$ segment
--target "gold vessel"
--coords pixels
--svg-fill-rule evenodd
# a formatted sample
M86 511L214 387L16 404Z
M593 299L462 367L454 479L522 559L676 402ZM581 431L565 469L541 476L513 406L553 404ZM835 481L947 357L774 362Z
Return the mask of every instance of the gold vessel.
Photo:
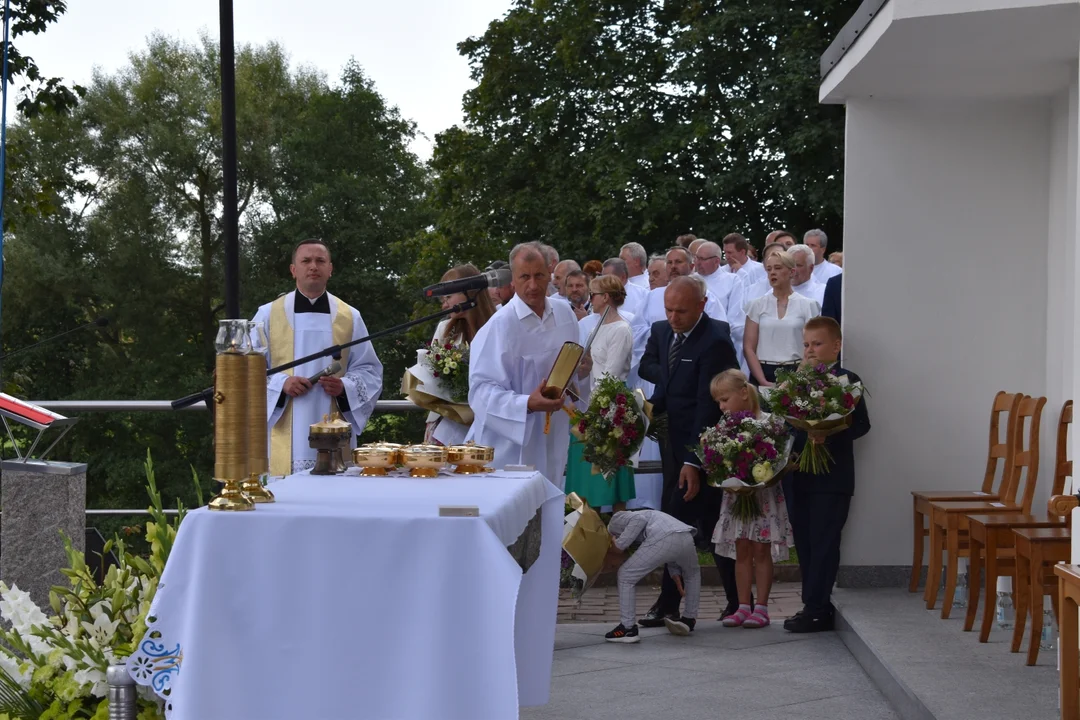
M352 434L352 426L342 418L337 408L336 401L332 400L332 413L324 416L322 421L311 425L309 429L309 446L318 451L315 467L311 470L312 474L325 475L342 473L345 469L341 450L349 446Z
M402 451L401 456L404 466L410 469L410 477L436 477L438 473L448 462L448 448L435 445L413 445L405 447Z
M493 468L485 467L494 460L494 448L487 446L477 445L471 441L463 445L456 445L448 447L448 462L456 466L454 472L464 475L493 472Z
M362 468L360 476L386 476L388 471L395 468L401 464L401 448L395 446L376 444L369 444L352 450L354 464Z
M267 416L266 381L266 357L269 349L263 322L249 322L250 346L247 356L248 390L249 474L241 485L241 492L254 503L271 503L275 501L274 494L263 485L269 469L267 434L264 420Z
M214 401L215 443L215 460L214 479L222 483L222 489L208 504L210 511L246 511L254 509L254 503L241 492L241 483L249 477L249 459L247 354L250 349L247 320L228 319L220 321L218 334L215 341L216 356Z

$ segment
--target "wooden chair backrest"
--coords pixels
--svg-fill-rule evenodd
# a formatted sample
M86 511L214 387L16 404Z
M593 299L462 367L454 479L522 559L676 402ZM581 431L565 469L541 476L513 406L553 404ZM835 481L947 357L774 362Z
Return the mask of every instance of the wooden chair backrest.
M1057 430L1055 468L1051 495L1059 495L1064 492L1066 479L1072 476L1072 462L1068 457L1068 439L1069 427L1072 422L1072 400L1068 400L1064 404L1061 411Z
M1000 496L1006 491L1011 473L1010 453L1014 444L1018 409L1022 399L1022 394L999 391L995 397L991 413L989 435L989 446L986 470L981 490L985 494L993 493ZM1005 415L1005 437L1001 436L1001 417ZM1001 479L995 483L999 465L1001 465Z
M1024 514L1030 514L1038 474L1040 453L1039 446L1042 411L1046 403L1046 397L1033 398L1025 395L1020 403L1017 415L1014 450L1011 454L1012 464L1009 482L1002 496L1002 501L1017 502L1017 495L1022 482L1024 489L1019 503ZM1023 432L1027 425L1027 433Z
M1077 506L1077 496L1073 495L1064 496L1066 479L1072 476L1073 463L1068 458L1068 433L1072 420L1073 400L1068 400L1063 404L1058 426L1056 446L1056 457L1055 472L1050 502L1048 504L1048 516L1064 517L1066 526L1071 529L1072 510Z

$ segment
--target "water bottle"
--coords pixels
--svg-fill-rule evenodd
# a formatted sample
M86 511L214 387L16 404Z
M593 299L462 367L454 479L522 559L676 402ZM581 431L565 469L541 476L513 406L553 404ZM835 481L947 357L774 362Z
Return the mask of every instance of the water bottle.
M967 604L968 586L968 558L958 558L958 565L957 581L952 608L965 608Z
M1057 629L1050 596L1044 596L1043 621L1042 630L1040 640L1040 648L1048 650L1052 649L1056 646L1057 634Z
M997 627L1002 630L1009 630L1013 628L1014 618L1014 608L1011 590L1011 577L1006 576L997 578L997 598L995 610L996 620Z

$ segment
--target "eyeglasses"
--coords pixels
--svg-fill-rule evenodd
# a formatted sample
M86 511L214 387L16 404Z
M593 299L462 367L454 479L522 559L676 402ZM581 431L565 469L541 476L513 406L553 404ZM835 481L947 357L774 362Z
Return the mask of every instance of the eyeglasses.
M608 293L600 292L593 292L589 294L590 299L598 295L605 295Z
M717 259L721 256L709 256L705 257L699 256L695 256L695 259L699 262L713 259Z

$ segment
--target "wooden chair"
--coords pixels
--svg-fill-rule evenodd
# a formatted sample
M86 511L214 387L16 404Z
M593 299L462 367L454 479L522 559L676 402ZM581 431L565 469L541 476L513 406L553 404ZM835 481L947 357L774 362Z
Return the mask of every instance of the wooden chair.
M1049 591L1054 615L1060 627L1060 613L1057 580L1054 570L1055 565L1062 562L1070 562L1071 548L1071 530L1066 527L1054 528L1023 528L1014 530L1016 549L1016 582L1014 589L1016 619L1011 648L1012 652L1019 652L1025 629L1026 620L1030 612L1031 619L1031 636L1027 656L1027 666L1035 665L1038 659L1042 629L1044 594Z
M987 643L992 626L997 580L1002 570L1009 570L1016 588L1015 551L1015 538L1013 530L1020 528L1052 528L1064 526L1064 514L1050 510L1046 515L1028 515L1016 513L994 514L974 514L968 516L970 564L967 608L964 630L969 632L973 627L979 601L980 574L984 555L986 559L985 608L980 629L979 642ZM1051 495L1057 496L1064 492L1065 480L1072 475L1072 462L1068 458L1068 432L1072 419L1073 402L1069 399L1062 407L1057 428L1055 466Z
M913 499L913 557L909 587L910 592L917 592L924 555L924 537L929 534L929 529L923 520L930 517L930 503L937 501L964 500L998 500L1008 473L1004 462L1010 439L1015 429L1016 414L1023 395L999 391L995 396L991 412L987 461L981 490L912 491ZM1002 415L1006 416L1005 428L1006 432L1005 439L1001 438ZM999 462L1001 466L1001 478L995 483Z
M950 616L957 578L959 557L969 556L967 516L973 514L1000 514L1013 513L1030 514L1039 467L1039 442L1042 411L1046 401L1045 397L1035 398L1023 396L1016 417L1014 442L1009 442L1006 454L1006 468L1010 469L1002 485L1002 493L997 501L949 501L931 502L930 529L931 548L929 561L931 570L927 580L926 607L930 609L934 608L942 565L942 549L945 549L945 593L941 616L944 620ZM1023 493L1018 504L1017 494L1021 485L1021 475L1023 475ZM1027 442L1023 440L1025 423L1028 427Z

